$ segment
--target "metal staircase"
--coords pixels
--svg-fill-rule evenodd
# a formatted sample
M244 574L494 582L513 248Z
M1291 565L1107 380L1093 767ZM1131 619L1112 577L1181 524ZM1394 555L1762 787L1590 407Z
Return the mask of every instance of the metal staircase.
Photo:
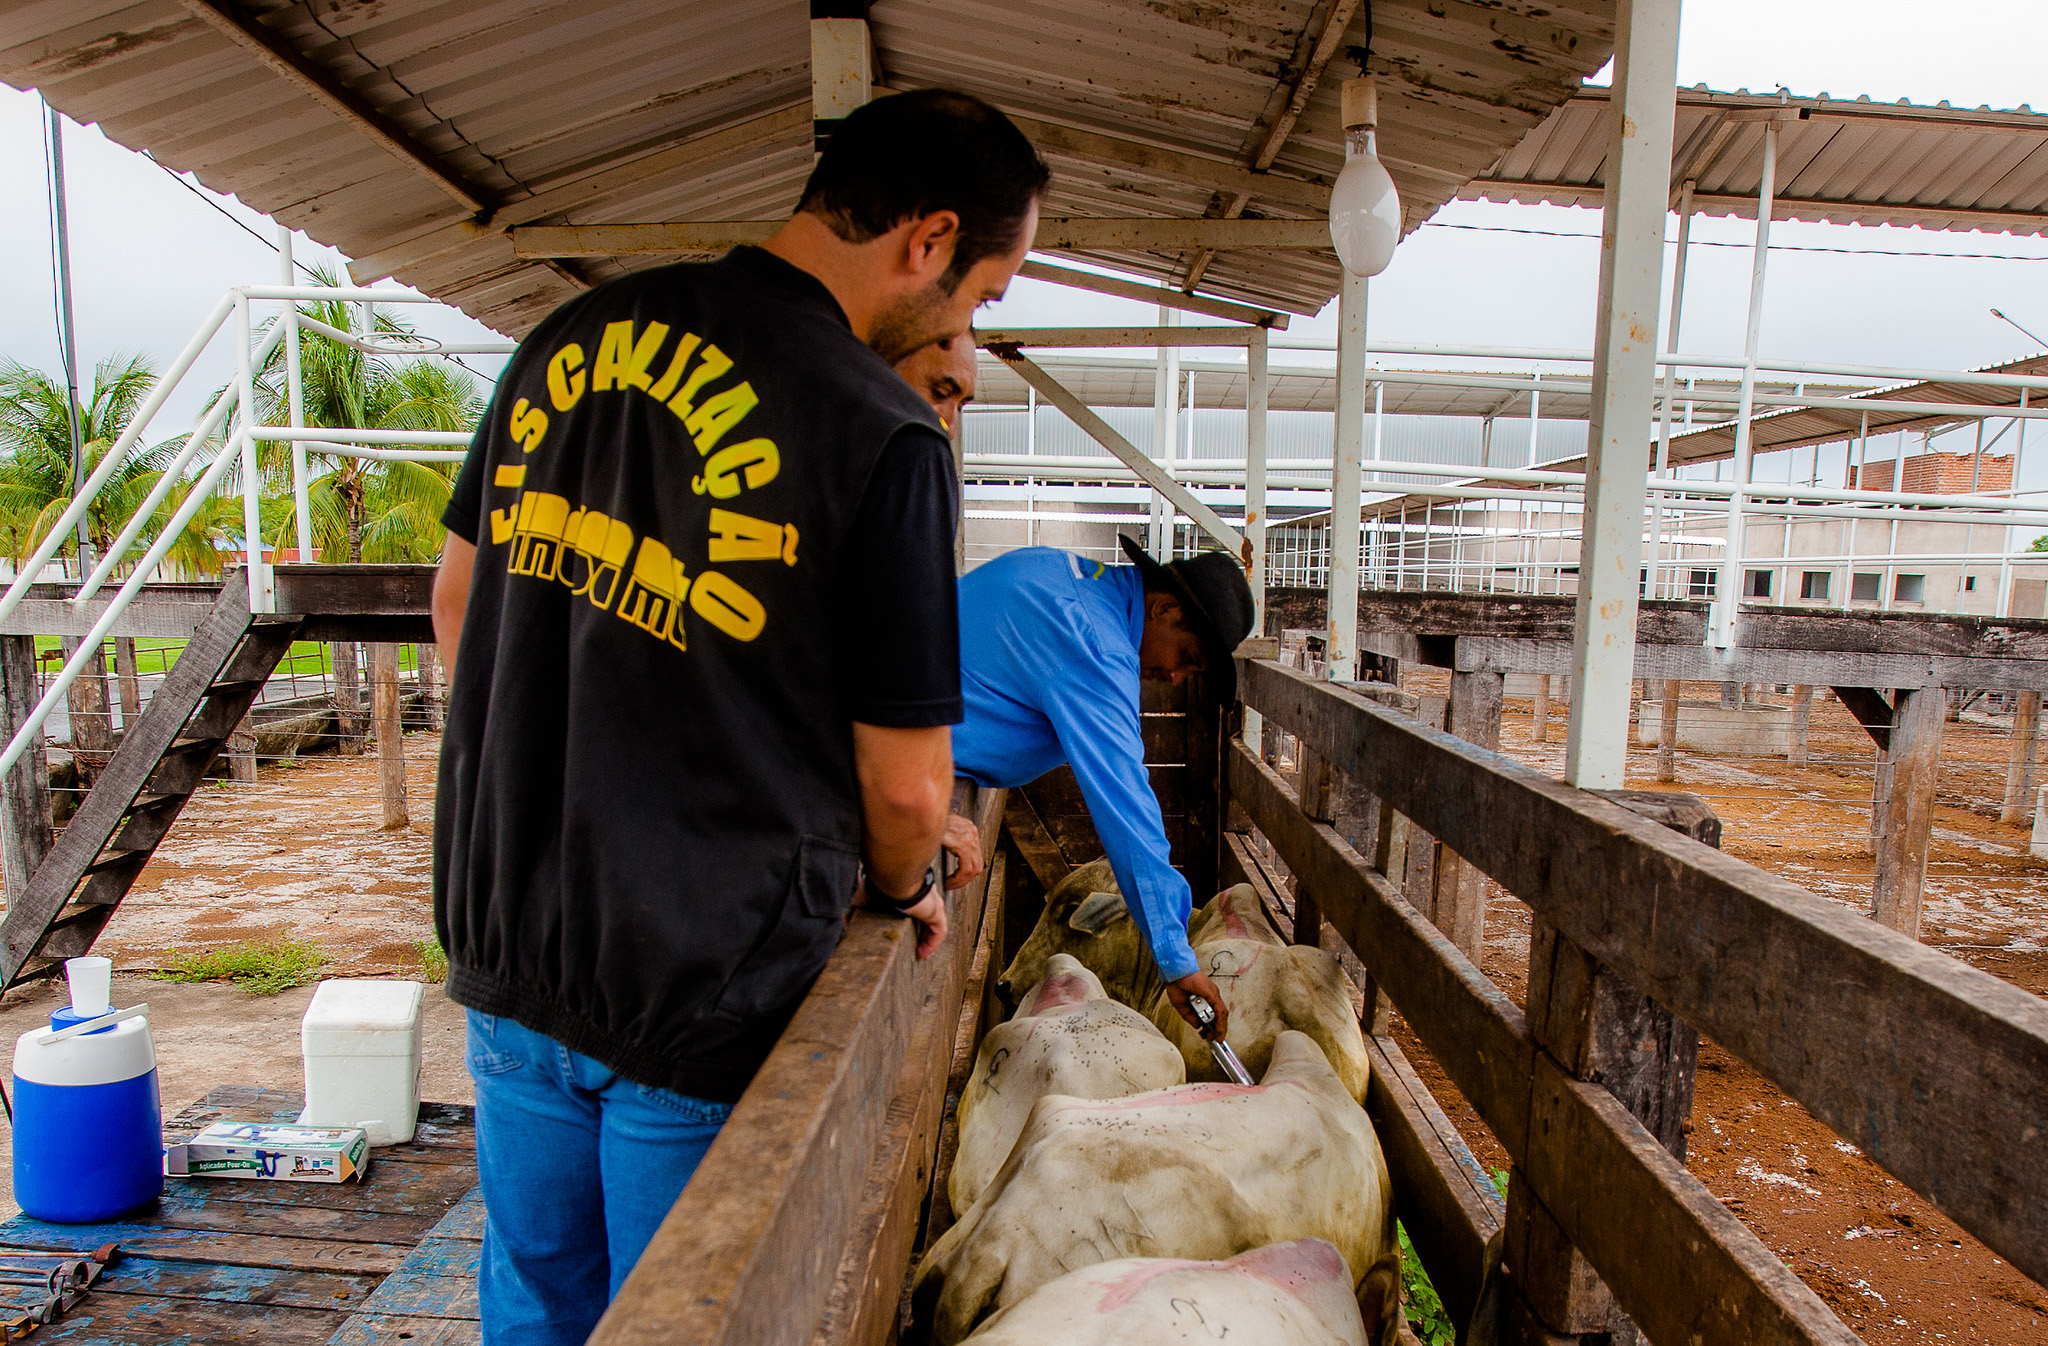
M87 953L261 691L268 678L307 622L302 615L251 614L247 584L227 583L148 704L0 924L0 990L61 972L64 959Z

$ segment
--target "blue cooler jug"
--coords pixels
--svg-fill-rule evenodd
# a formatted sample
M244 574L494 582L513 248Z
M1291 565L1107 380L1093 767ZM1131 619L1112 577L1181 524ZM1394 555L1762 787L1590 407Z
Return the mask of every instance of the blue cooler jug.
M135 1009L112 1021L107 998L111 970L104 958L70 960L99 966L81 968L72 978L74 1006L52 1013L50 1029L35 1028L17 1038L13 1067L13 1178L16 1199L28 1215L55 1222L95 1224L157 1199L163 1191L163 1156L158 1076L148 1021ZM61 1030L107 1017L106 1026L62 1037Z

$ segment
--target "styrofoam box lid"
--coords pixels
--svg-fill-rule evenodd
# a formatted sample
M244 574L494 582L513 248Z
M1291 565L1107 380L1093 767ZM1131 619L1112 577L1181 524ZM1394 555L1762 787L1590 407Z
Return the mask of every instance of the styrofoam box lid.
M308 1056L338 1053L392 1055L411 1052L419 1030L424 996L423 984L411 981L339 979L321 982L302 1020L302 1047Z

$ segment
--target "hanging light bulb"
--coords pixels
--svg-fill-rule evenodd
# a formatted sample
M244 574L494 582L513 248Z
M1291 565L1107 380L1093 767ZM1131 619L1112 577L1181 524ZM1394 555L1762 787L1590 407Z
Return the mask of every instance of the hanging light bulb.
M1373 276L1384 270L1390 261L1401 235L1402 211L1396 187L1375 153L1376 90L1371 76L1346 80L1342 89L1343 120L1346 134L1346 162L1333 187L1329 210L1331 240L1343 266L1357 276Z

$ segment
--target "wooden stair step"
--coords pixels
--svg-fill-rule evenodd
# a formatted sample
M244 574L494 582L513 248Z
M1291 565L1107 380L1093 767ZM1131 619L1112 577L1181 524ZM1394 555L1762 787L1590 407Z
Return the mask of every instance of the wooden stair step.
M85 869L84 876L88 878L98 874L117 870L130 864L140 868L153 854L154 847L119 850L106 852Z

